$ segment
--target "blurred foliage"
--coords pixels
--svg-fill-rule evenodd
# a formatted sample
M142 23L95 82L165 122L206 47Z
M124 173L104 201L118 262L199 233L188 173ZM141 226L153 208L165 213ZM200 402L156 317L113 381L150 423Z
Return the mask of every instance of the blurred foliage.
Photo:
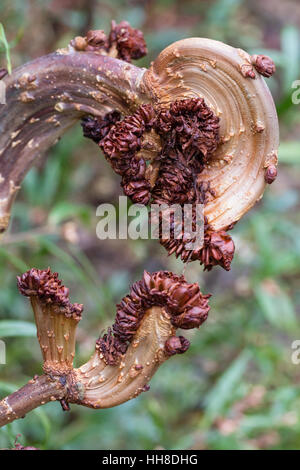
M188 333L193 345L184 356L173 358L158 371L151 384L151 391L115 409L96 411L73 406L71 413L62 413L58 403L48 404L0 430L0 448L11 446L17 434L22 433L24 444L50 449L206 449L299 449L300 427L300 367L291 363L291 342L300 338L299 323L300 295L300 202L299 198L300 164L300 108L291 102L292 82L300 77L300 7L297 1L195 0L102 1L92 0L1 0L0 17L9 41L5 47L0 43L2 66L6 64L5 50L10 52L13 67L67 43L70 38L91 28L109 29L110 19L125 19L145 32L150 54L139 63L145 66L170 42L189 36L204 36L224 41L253 53L267 53L274 58L279 72L268 81L277 104L281 129L280 165L279 178L266 192L264 199L234 229L233 234L237 249L231 272L226 273L219 268L204 275L200 266L191 263L184 271L188 280L199 282L203 291L213 293L210 317L199 331ZM101 241L96 238L96 207L103 202L117 202L120 192L118 176L114 176L95 145L83 139L78 125L49 152L49 156L29 172L16 202L10 232L4 236L0 249L0 335L7 343L7 365L1 365L0 394L5 396L41 370L40 355L28 302L17 293L16 275L33 266L40 268L51 266L70 288L72 301L85 303L85 314L78 331L78 364L87 359L94 347L95 338L113 319L116 303L128 290L128 285L141 277L143 270L169 269L182 273L183 265L171 257L167 259L164 250L154 241Z
M0 25L0 46L2 51L2 48L5 53L7 69L10 74L12 70L10 55L10 47L7 41L4 28L1 22Z

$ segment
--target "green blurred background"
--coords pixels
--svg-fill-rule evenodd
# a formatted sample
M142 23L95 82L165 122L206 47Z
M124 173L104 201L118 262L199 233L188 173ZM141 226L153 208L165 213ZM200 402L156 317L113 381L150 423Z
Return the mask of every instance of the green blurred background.
M1 0L0 19L5 28L13 67L67 44L71 38L92 28L109 31L110 21L124 19L144 31L150 54L138 64L146 67L165 46L181 38L199 36L217 39L253 53L266 53L274 59L278 72L268 82L276 102L280 121L281 139L279 177L267 190L263 199L232 231L236 246L236 256L229 274L218 267L206 274L197 263L189 265L185 273L188 280L199 282L202 292L212 292L210 317L200 330L187 333L193 344L185 355L173 358L160 368L151 383L151 390L138 398L114 409L95 411L73 405L71 413L62 413L59 403L48 404L0 430L0 448L11 446L17 434L22 433L21 444L51 449L300 449L300 366L291 362L291 343L300 338L299 320L300 306L300 202L299 197L300 175L300 105L293 105L291 99L293 81L300 78L300 6L297 0L267 0L262 1L230 0L203 1L197 0L100 1L94 0ZM16 290L16 276L31 267L45 268L51 266L70 288L72 301L84 303L85 311L78 333L77 366L90 357L97 335L113 321L116 303L128 290L128 285L140 278L143 270L166 269L181 273L184 265L172 257L168 259L163 248L155 241L101 241L96 238L96 207L103 202L117 202L120 192L119 179L105 161L96 145L83 139L79 123L27 175L14 207L12 224L0 247L0 336L7 343L7 365L0 365L0 397L13 391L41 370L41 357L28 302ZM6 66L4 41L0 45L0 66Z

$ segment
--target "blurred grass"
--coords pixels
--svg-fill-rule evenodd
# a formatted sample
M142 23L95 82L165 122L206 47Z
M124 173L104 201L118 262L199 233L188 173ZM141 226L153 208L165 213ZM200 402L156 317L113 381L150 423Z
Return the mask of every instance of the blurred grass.
M5 53L7 66L8 73L11 74L12 68L10 54L10 47L7 41L5 31L3 26L1 22L0 24L0 45L3 49Z
M300 368L291 362L291 343L299 338L300 220L299 182L300 178L300 112L291 100L291 83L299 78L300 56L299 27L296 14L288 19L282 17L279 0L266 0L263 6L273 12L265 17L260 2L237 0L198 1L150 0L146 2L114 0L109 2L2 0L0 7L0 16L7 35L13 67L33 57L49 52L90 27L109 29L110 19L125 19L145 31L150 55L139 64L145 66L169 43L187 36L205 36L224 41L253 53L268 53L274 58L279 72L268 82L275 98L280 120L281 135L279 179L267 190L262 201L234 228L233 235L237 249L231 272L226 273L219 268L204 275L200 266L191 263L186 270L187 279L200 283L202 291L213 293L210 317L199 331L187 333L193 344L185 356L173 358L159 370L151 383L151 391L115 409L95 411L72 406L72 413L62 413L59 404L51 403L0 430L0 448L12 446L18 432L22 434L21 443L49 449L177 449L181 448L210 449L299 449L300 425ZM128 285L141 277L143 270L167 269L182 272L182 262L166 257L164 250L154 241L101 241L96 238L96 207L103 202L117 202L120 191L118 177L113 174L96 147L82 138L81 131L77 125L49 152L49 156L28 173L15 205L12 224L0 247L0 335L7 343L7 365L0 365L0 394L4 396L17 388L41 370L40 353L34 331L29 303L19 295L16 286L16 276L30 267L52 267L70 288L72 301L84 303L85 310L78 334L77 365L88 358L97 336L113 319L116 303L128 290ZM0 57L5 67L6 60L4 52ZM300 6L295 2L295 13Z

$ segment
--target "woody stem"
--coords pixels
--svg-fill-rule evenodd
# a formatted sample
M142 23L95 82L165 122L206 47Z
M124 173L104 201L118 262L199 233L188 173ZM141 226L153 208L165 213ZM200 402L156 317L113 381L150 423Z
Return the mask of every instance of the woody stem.
M132 112L138 105L147 100L146 91L141 89L141 80L144 70L120 60L90 52L73 52L64 50L37 59L16 69L12 75L8 75L3 79L6 89L6 104L0 106L0 232L5 231L8 225L11 206L22 181L26 173L38 156L42 155L64 132L85 115L101 116L112 109L116 109L125 114Z
M31 380L24 386L15 392L0 401L0 427L4 426L9 423L17 419L25 417L26 414L32 410L50 401L59 400L63 399L66 395L66 388L64 384L64 381L57 377L52 379L49 375L43 375Z

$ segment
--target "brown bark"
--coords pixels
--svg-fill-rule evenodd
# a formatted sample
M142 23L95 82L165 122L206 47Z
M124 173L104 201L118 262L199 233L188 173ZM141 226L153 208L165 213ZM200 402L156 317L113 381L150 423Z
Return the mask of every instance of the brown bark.
M91 52L76 52L71 49L65 49L37 59L16 69L12 75L7 75L3 80L6 86L6 104L0 106L0 233L6 230L9 221L10 209L25 174L35 161L69 128L86 115L100 116L114 109L126 114L133 112L136 106L147 100L147 96L140 86L144 70L123 61Z
M59 378L53 378L53 379L46 375L42 375L29 381L27 384L15 392L0 401L0 427L5 425L17 419L22 418L30 411L50 401L63 399L66 395L66 389L62 382Z

